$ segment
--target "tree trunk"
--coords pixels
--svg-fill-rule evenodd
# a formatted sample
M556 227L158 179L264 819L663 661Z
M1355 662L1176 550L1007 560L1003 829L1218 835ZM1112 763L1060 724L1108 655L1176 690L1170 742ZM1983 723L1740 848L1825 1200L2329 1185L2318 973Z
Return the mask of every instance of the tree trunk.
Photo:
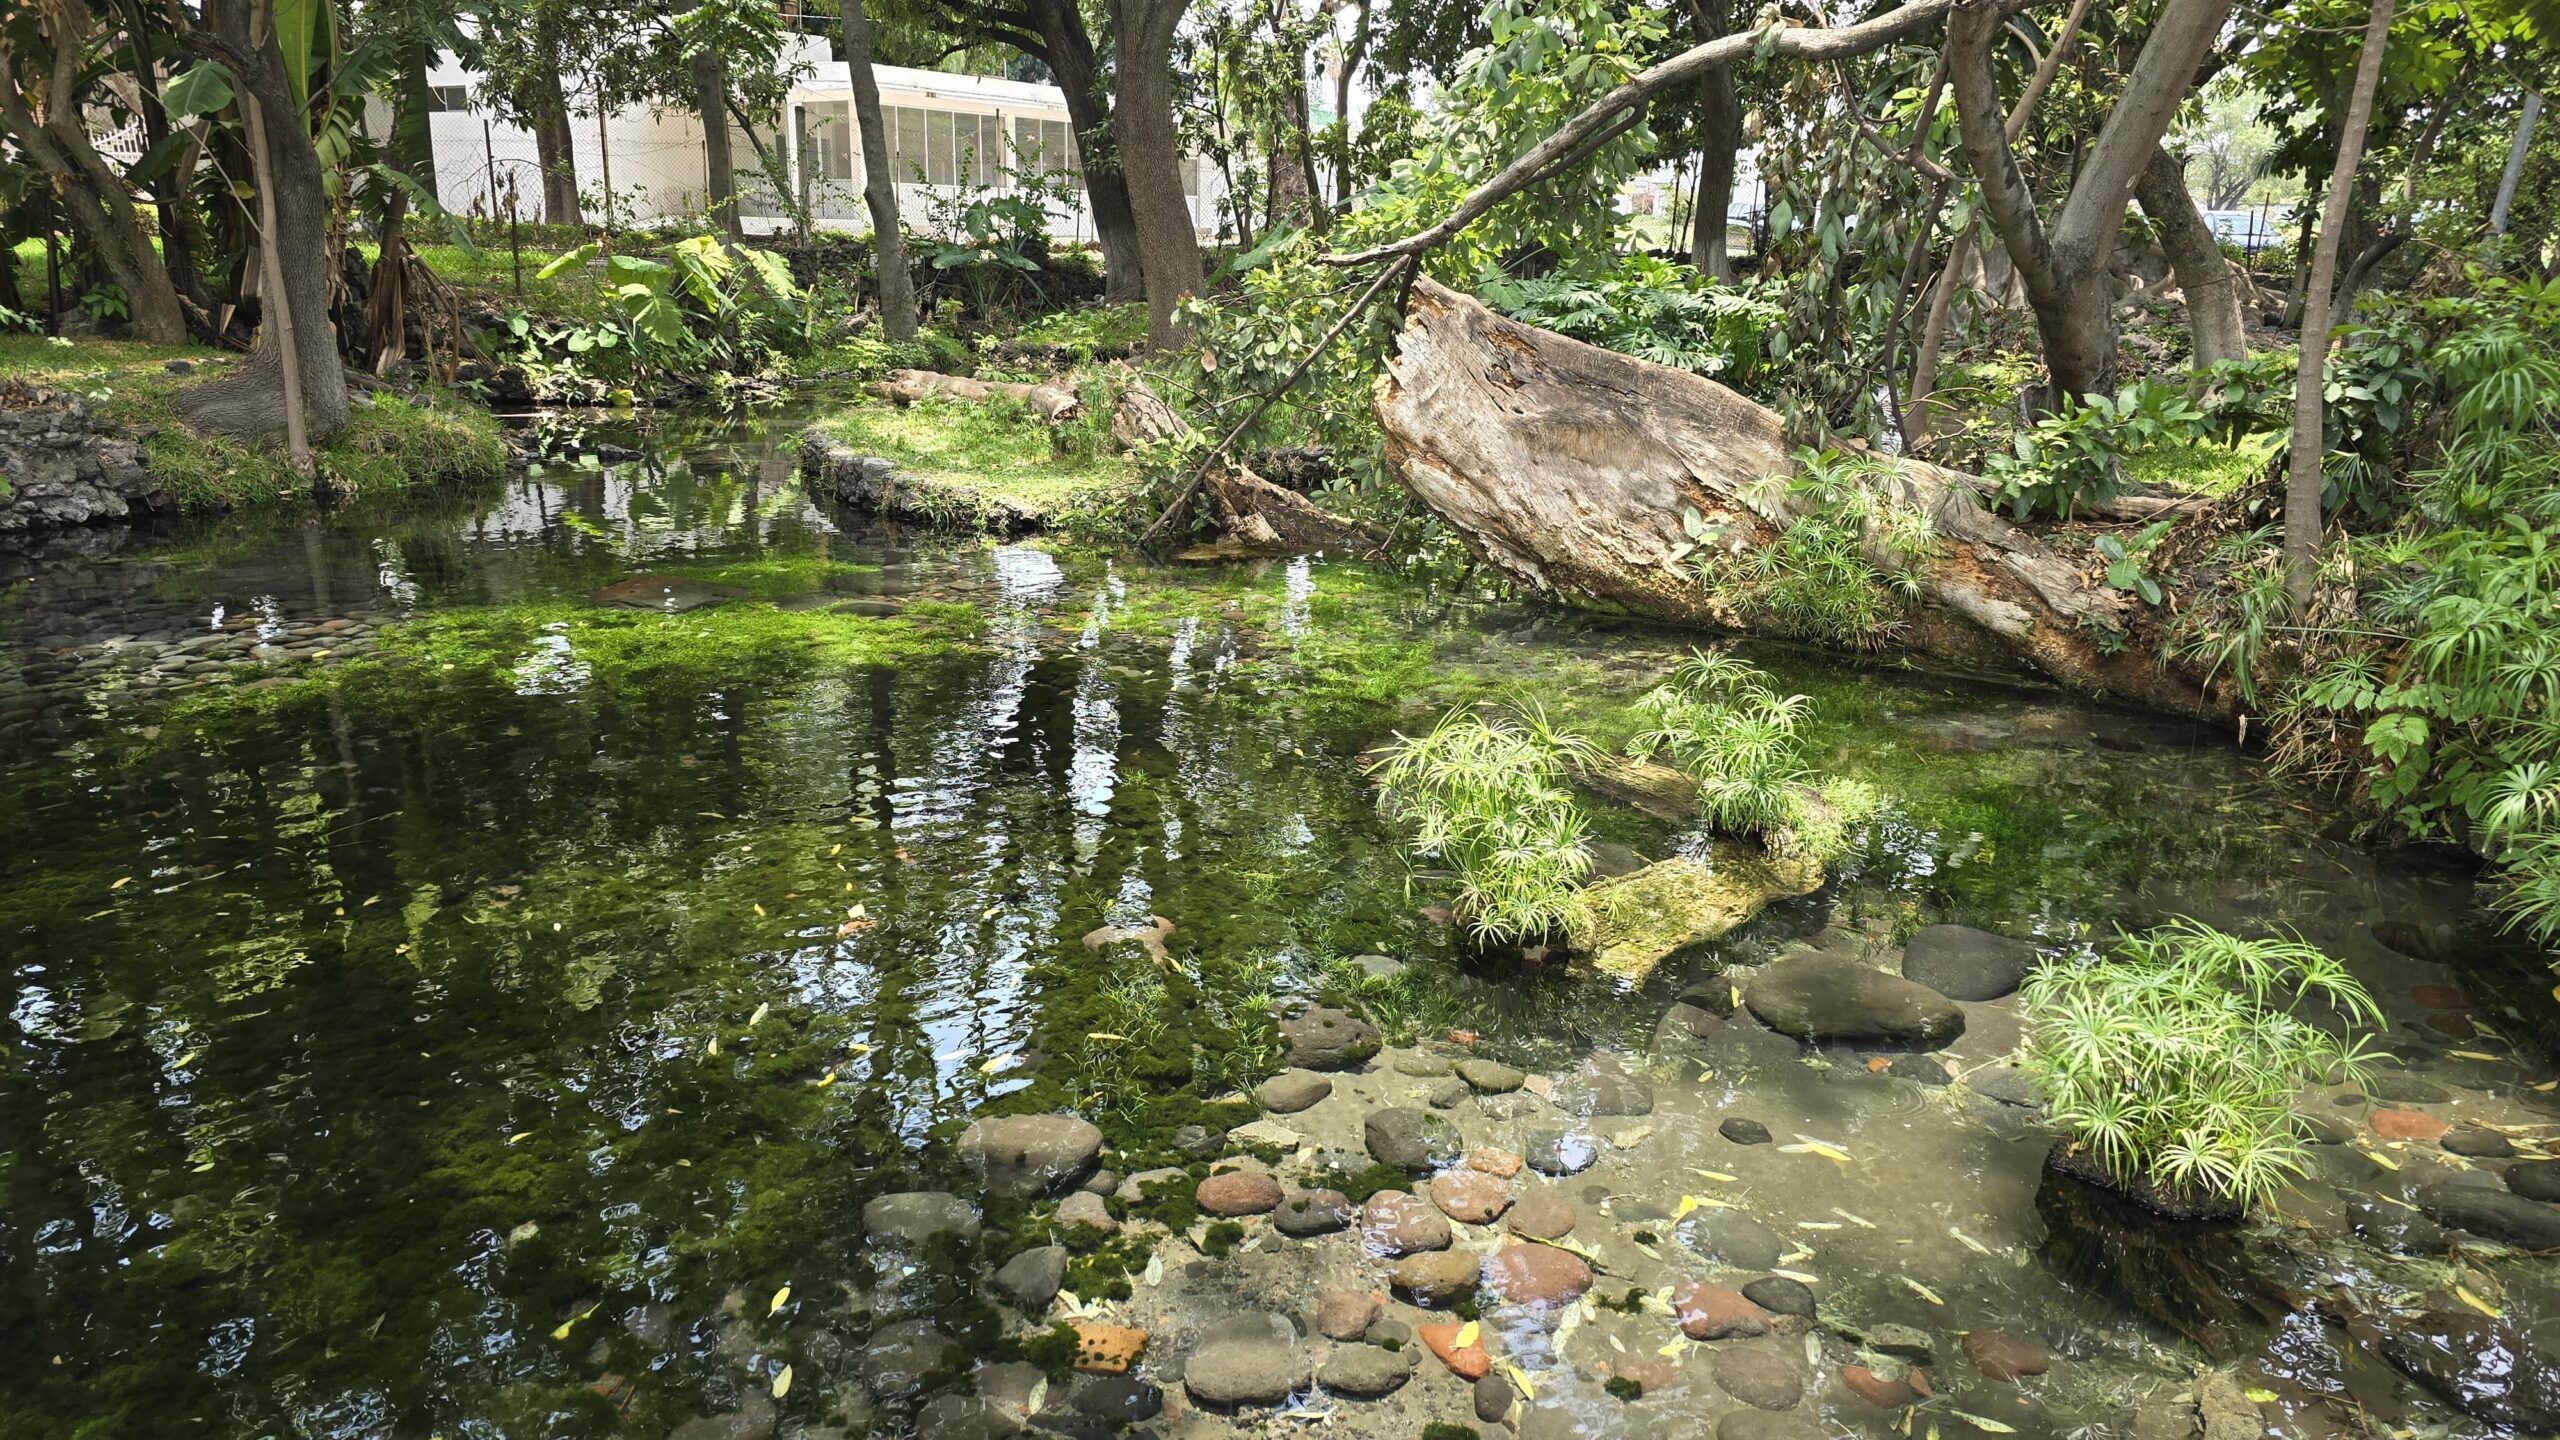
M862 155L865 199L873 224L875 268L883 330L891 340L911 339L919 326L912 274L898 214L895 178L889 168L890 146L872 57L870 28L862 0L842 0L841 10L846 56Z
M535 139L538 166L542 174L543 222L552 225L579 225L582 221L575 164L574 133L562 84L559 65L544 69L537 77L528 120ZM536 53L565 59L557 18L545 6L537 18Z
M2112 261L2122 216L2141 170L2156 151L2229 10L2230 0L2167 0L2099 134L2082 157L2068 197L2048 230L2007 138L1990 52L2007 17L1996 0L1958 0L1947 24L1950 81L1955 95L1962 144L1980 186L1985 208L2017 270L2035 316L2054 395L2112 392L2119 369Z
M2193 364L2201 372L2222 361L2245 360L2248 351L2237 289L2229 261L2186 186L2183 166L2163 149L2156 149L2137 182L2137 194L2145 214L2153 221L2183 294L2189 318Z
M705 184L706 207L721 230L734 238L742 233L725 95L726 85L724 61L716 51L706 48L689 57L695 104L704 137Z
M326 246L332 220L319 158L307 130L298 121L263 125L259 143L248 147L261 196L272 196L274 217L261 239L275 254L277 283L262 300L264 314L255 351L231 373L181 392L177 403L187 424L202 432L258 439L285 430L285 331L289 322L302 420L311 444L323 444L345 425L350 405L331 308L333 271ZM266 116L296 117L301 114L286 84L274 36L262 25L253 33L249 5L239 0L208 0L204 14L212 33L189 43L229 67L246 103L256 103Z
M1029 10L1047 51L1041 56L1062 91L1080 155L1082 179L1103 260L1106 301L1116 304L1140 302L1145 296L1144 267L1137 226L1119 156L1113 109L1100 80L1098 56L1076 0L1030 0Z
M1801 515L1794 500L1764 482L1794 468L1780 416L1703 377L1606 351L1499 317L1475 301L1426 279L1416 281L1398 349L1373 396L1390 467L1411 493L1452 527L1476 557L1524 586L1569 602L1732 630L1751 622L1690 570L1692 513L1729 555L1762 553ZM2227 715L2229 693L2165 671L2147 648L2120 643L2131 617L2125 596L2090 582L2081 559L2057 554L1980 505L1969 477L1908 460L1878 462L1868 483L1887 504L1927 515L1935 543L1918 559L1903 559L1871 526L1867 559L1881 571L1905 572L1920 590L1899 639L1910 648L1965 664L2029 669L2078 688L2164 710Z
M188 311L192 326L208 332L213 303L197 259L199 227L192 188L200 146L181 142L173 159L148 182L157 216L162 265ZM122 11L133 58L133 78L146 154L166 143L173 131L160 96L157 70L148 59L154 47L170 38L166 21L137 0Z
M1185 0L1118 0L1113 4L1116 96L1114 125L1146 274L1150 347L1160 352L1178 348L1188 336L1178 314L1178 305L1203 287L1204 273L1197 235L1179 179L1180 152L1172 105L1170 44L1186 6Z
M2323 366L2330 341L2332 288L2357 166L2360 161L2388 38L2395 0L2373 0L2305 291L2284 513L2285 592L2292 614L2301 615L2310 604L2316 580L2322 529L2322 467L2324 455Z
M62 217L80 235L109 278L125 292L129 327L138 338L165 344L183 343L188 335L177 291L159 253L154 249L124 179L102 159L90 140L80 96L87 79L84 69L92 28L85 5L76 0L47 0L38 11L36 23L51 48L50 56L9 56L11 74L0 76L0 128L51 185ZM31 93L43 107L41 119L28 106ZM20 73L31 72L26 94L20 88Z
M1690 253L1692 265L1715 281L1732 282L1734 275L1728 250L1728 213L1731 203L1741 137L1741 115L1732 68L1728 66L1711 71L1700 84L1700 165L1695 197ZM1730 30L1729 0L1691 0L1690 8L1700 43L1721 37Z

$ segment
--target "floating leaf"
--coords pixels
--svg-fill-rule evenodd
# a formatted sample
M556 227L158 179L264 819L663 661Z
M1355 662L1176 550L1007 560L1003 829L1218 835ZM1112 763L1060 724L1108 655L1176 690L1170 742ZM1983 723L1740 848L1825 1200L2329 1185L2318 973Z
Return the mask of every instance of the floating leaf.
M1988 1433L2001 1434L2015 1433L2014 1427L1983 1417L1960 1411L1949 1411L1952 1415ZM1934 1425L1931 1433L1936 1433Z
M824 1088L834 1083L838 1079L836 1072L831 1069L822 1074L814 1083L816 1088Z
M1843 1219L1863 1229L1873 1230L1878 1228L1876 1224L1842 1208L1836 1206L1831 1208L1831 1213L1839 1216Z
M121 889L130 883L134 877L127 875L112 882L109 887L111 892Z
M1738 1183L1738 1177L1719 1171L1700 1169L1694 1172L1707 1179L1724 1183Z
M1901 1275L1896 1277L1901 1284L1923 1299L1934 1305L1942 1306L1946 1303L1936 1292L1920 1282L1906 1275Z
M2504 1317L2502 1310L2484 1300L2464 1286L2457 1284L2454 1288L2455 1297L2477 1311L2493 1319Z
M2401 1168L2398 1163L2368 1148L2357 1146L2358 1152L2378 1166L2388 1170L2396 1171Z
M2482 1052L2466 1050L2452 1050L2447 1053L2455 1058L2481 1062L2496 1063L2504 1057Z
M715 1058L721 1054L718 1038L715 1034L708 1042L706 1049L706 1055Z
M769 1306L768 1315L778 1313L788 1301L791 1293L791 1286L787 1283L777 1289L772 1298Z
M769 1003L759 1005L751 1015L747 1023L749 1028L753 1028L769 1015L770 1007Z
M779 1399L784 1398L790 1390L794 1374L793 1367L786 1363L775 1376L771 1388L772 1398Z
M1021 1063L1021 1056L1017 1053L1007 1053L992 1058L980 1064L977 1068L982 1075L991 1075L1013 1068Z
M506 1143L510 1145L518 1144L529 1137L534 1133L528 1130L514 1133L508 1137Z
M1469 1320L1462 1325L1455 1338L1452 1346L1452 1350L1463 1350L1476 1345L1480 1335L1479 1322Z
M1795 1137L1797 1143L1778 1147L1782 1153L1813 1153L1845 1164L1851 1162L1852 1158L1846 1151L1831 1143L1798 1133Z
M2243 1392L2244 1398L2255 1404L2266 1404L2275 1402L2279 1398L2275 1391L2263 1387L2247 1387Z
M1993 1253L1988 1247L1951 1225L1948 1233L1974 1252L1987 1256Z
M751 907L755 915L760 918L765 917L767 913L761 904L753 904Z

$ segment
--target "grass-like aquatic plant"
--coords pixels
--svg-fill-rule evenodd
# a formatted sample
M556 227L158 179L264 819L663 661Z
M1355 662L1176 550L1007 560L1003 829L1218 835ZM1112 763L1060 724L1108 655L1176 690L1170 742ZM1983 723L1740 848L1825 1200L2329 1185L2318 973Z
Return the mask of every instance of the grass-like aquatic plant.
M2342 965L2299 938L2242 939L2187 918L2147 932L2122 936L2104 960L2043 966L2023 987L2026 1028L2024 1061L2055 1119L2108 1175L2134 1189L2147 1182L2256 1207L2308 1167L2309 1153L2293 1100L2300 1087L2338 1072L2360 1078L2372 1061L2360 1028L2382 1024L2376 1003ZM2322 1003L2346 1022L2341 1036L2297 1012Z
M1797 789L1808 781L1795 732L1809 705L1804 696L1779 696L1754 667L1722 653L1694 652L1667 680L1636 701L1644 726L1629 743L1629 753L1641 760L1665 753L1697 782L1702 815L1713 828L1739 834L1766 835L1792 828L1801 815Z
M1383 813L1414 826L1414 850L1449 863L1461 882L1457 915L1480 940L1519 940L1586 929L1592 914L1581 884L1592 867L1584 822L1569 784L1572 772L1597 758L1588 740L1554 726L1537 707L1505 713L1451 712L1421 737L1402 737L1373 769L1380 782Z

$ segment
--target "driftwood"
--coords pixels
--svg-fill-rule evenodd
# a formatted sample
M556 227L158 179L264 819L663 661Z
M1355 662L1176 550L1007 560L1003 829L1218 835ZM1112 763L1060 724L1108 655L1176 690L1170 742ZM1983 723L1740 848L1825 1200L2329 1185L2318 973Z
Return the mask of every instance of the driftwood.
M899 369L865 387L868 394L904 407L926 398L945 398L980 403L997 397L1019 402L1050 426L1058 426L1082 414L1081 399L1073 388L1055 381L1032 384L983 380L922 370Z
M1474 300L1425 279L1415 284L1398 348L1373 394L1389 464L1412 495L1450 524L1474 555L1520 584L1567 601L1728 630L1753 630L1755 620L1697 577L1686 514L1694 513L1709 543L1739 557L1766 549L1802 514L1805 501L1766 481L1794 469L1779 415L1710 380L1573 341L1496 315ZM1888 505L1926 515L1934 539L1916 559L1897 555L1882 527L1870 524L1866 547L1871 564L1908 577L1920 593L1896 639L1909 648L1966 666L2031 670L2076 688L2162 710L2225 716L2231 701L2120 642L2135 617L2125 595L2090 583L2083 567L1983 507L1971 477L1916 461L1887 461L1863 479Z
M1361 527L1328 514L1302 496L1267 481L1246 466L1211 455L1200 471L1198 493L1208 498L1235 548L1258 553L1287 553L1364 548L1375 539ZM1195 433L1177 412L1133 374L1115 402L1111 435L1121 448L1134 449L1147 444L1178 444Z

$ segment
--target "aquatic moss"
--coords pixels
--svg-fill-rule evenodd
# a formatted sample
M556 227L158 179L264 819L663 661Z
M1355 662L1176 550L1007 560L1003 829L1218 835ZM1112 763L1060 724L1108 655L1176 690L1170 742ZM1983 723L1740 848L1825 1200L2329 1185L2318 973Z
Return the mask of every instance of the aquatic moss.
M1484 1440L1474 1427L1456 1422L1432 1421L1424 1425L1421 1434L1421 1440Z
M1644 1395L1644 1388L1640 1382L1623 1375L1611 1375L1604 1383L1604 1390L1610 1396L1623 1402L1631 1402Z
M1018 403L999 399L981 403L928 399L907 407L860 403L819 421L819 432L861 454L877 456L893 462L910 501L932 510L937 495L947 497L949 524L978 524L997 506L1012 506L1052 526L1116 510L1138 489L1142 476L1134 462L1105 452L1106 421L1093 416L1052 429Z
M1080 1348L1077 1332L1071 1324L1062 1322L1038 1334L1021 1338L1016 1342L1020 1359L1039 1368L1054 1381L1063 1382L1071 1372Z
M1210 1258L1221 1258L1230 1252L1245 1239L1246 1232L1242 1224L1222 1219L1209 1225L1203 1235L1199 1248L1202 1254Z

